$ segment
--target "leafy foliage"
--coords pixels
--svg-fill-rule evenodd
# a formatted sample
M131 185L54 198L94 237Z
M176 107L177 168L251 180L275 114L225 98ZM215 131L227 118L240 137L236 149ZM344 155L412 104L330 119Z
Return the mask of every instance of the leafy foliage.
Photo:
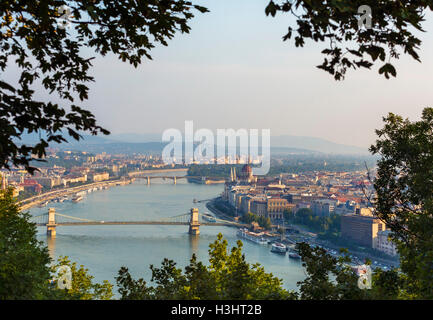
M390 63L390 59L398 59L402 52L420 62L418 51L421 41L415 34L414 30L421 31L425 13L428 9L433 10L433 1L395 1L391 0L377 1L373 0L341 1L285 0L271 0L265 10L266 15L275 16L278 12L291 14L296 19L296 26L289 26L288 31L283 37L284 41L294 38L295 47L303 47L308 39L318 42L328 42L328 47L321 52L325 55L323 63L317 67L333 75L336 80L344 79L347 70L351 68L355 69L364 68L370 69L377 62L383 62L378 72L388 78L397 74L395 67ZM359 25L358 20L362 20L367 17L357 11L362 6L369 6L371 10L371 29Z
M377 195L374 199L376 210L376 215L385 222L392 232L391 237L396 244L400 257L400 264L403 275L402 289L408 297L428 299L433 298L433 200L433 108L425 108L422 114L421 120L413 122L391 113L384 120L385 124L383 129L376 131L379 138L370 149L373 153L381 155L381 159L378 163L377 176L374 181L374 185Z
M156 286L148 287L143 279L134 280L129 273L128 269L123 267L119 270L119 274L116 279L122 299L210 299L214 300L227 299L294 299L296 295L283 289L281 280L268 273L258 264L251 265L245 261L245 257L242 253L242 242L238 241L237 246L232 248L229 254L227 249L228 243L220 233L216 241L210 245L209 254L209 266L206 266L193 255L188 266L186 266L184 272L176 267L176 263L172 260L164 259L160 268L151 266L152 274L151 282L155 282Z
M327 234L340 233L341 227L341 216L333 213L326 217L321 217L314 214L311 209L307 208L300 208L296 213L296 214L289 210L284 213L286 221L290 223L299 224L303 225L308 227L315 232L319 232Z
M72 274L71 289L57 289L57 299L72 300L108 300L112 298L112 285L105 279L102 284L92 282L94 277L89 274L87 269L81 264L79 268L76 262L71 262L68 257L60 257L55 265L51 268L54 275L60 266L68 266L70 269Z
M71 1L49 0L38 1L30 0L15 0L0 2L0 69L3 73L10 67L16 68L19 76L17 82L6 81L3 74L0 80L0 168L23 165L32 173L35 169L29 163L32 158L42 158L50 142L64 142L68 135L77 140L81 138L80 132L89 132L94 135L99 133L108 134L108 131L97 125L93 114L77 104L88 99L89 90L87 84L94 80L90 73L93 57L86 57L82 52L82 48L89 48L103 56L111 52L124 62L128 62L136 68L143 58L151 58L150 51L157 44L166 45L176 32L189 33L188 21L194 17L192 11L206 12L208 10L184 0L119 1L103 0L77 0ZM37 144L30 146L15 142L23 133L42 132L47 133L48 139L41 138ZM70 29L61 27L58 20L62 15L59 8L63 5L67 5L71 8ZM35 86L42 87L60 103L39 101L35 96Z
M298 246L299 253L302 257L303 265L306 269L307 276L305 280L298 282L300 289L300 299L325 300L346 300L344 299L357 300L368 298L368 291L363 290L358 287L358 277L352 270L349 265L351 261L347 255L347 251L342 250L345 255L337 259L327 254L325 249L318 247L313 249L306 243L299 243Z
M260 216L249 212L241 217L241 220L245 223L249 224L253 222L257 222L259 225L261 227L265 229L270 229L272 225L271 221L269 217L267 218L264 216Z
M28 222L29 215L26 213L21 213L12 195L12 190L0 191L0 300L31 299L42 299L45 297L48 281L50 277L50 271L48 265L51 260L49 257L47 249L36 239L36 226Z

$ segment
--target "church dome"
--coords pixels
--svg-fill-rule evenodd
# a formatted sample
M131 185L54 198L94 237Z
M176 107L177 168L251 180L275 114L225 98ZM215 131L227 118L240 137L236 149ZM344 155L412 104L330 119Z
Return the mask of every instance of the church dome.
M250 165L249 164L245 164L242 168L242 173L248 174L252 173L252 169Z

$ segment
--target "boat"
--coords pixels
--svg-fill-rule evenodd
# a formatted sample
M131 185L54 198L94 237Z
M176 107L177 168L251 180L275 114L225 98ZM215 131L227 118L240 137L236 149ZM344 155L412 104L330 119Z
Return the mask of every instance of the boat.
M49 202L47 201L44 202L39 204L40 209L41 208L48 205Z
M81 195L77 195L72 198L72 202L76 203L84 199L83 198Z
M272 244L271 251L272 252L280 254L284 254L285 255L287 251L287 247L283 244L278 242L276 242Z
M202 215L203 219L209 222L216 222L215 216L214 218L212 215L206 213Z
M264 237L264 233L262 232L259 233L251 232L246 228L240 228L237 233L238 237L245 239L258 244L265 245L266 245L268 241Z
M298 260L302 258L301 257L298 253L294 252L290 252L289 254L289 258Z

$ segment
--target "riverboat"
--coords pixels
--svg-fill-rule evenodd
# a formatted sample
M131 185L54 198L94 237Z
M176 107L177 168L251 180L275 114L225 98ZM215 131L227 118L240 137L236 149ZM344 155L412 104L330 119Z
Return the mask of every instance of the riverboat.
M283 244L278 242L276 242L272 244L271 248L271 252L279 254L283 254L285 255L287 251L287 247Z
M247 228L240 228L237 233L238 237L245 239L258 244L265 245L268 243L267 239L265 239L264 234L263 232L257 233L249 231Z

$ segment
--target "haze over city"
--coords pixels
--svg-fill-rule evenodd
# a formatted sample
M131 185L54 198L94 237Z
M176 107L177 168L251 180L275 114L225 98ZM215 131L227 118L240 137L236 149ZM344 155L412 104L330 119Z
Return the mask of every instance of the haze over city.
M272 136L283 135L308 136L325 138L334 142L367 148L374 142L375 136L374 130L382 126L382 117L391 111L415 121L433 97L433 92L430 87L433 61L427 58L433 56L433 39L429 35L433 30L432 18L423 25L427 33L422 35L421 64L404 55L399 61L393 61L398 71L398 77L388 80L377 74L377 65L370 71L349 71L344 81L338 83L328 74L316 68L322 61L321 48L315 43L308 42L304 48L295 48L293 41L283 42L282 37L293 20L288 16L265 17L264 9L266 1L211 1L201 2L210 9L210 13L196 15L191 24L191 34L177 34L167 47L159 47L152 51L153 61L146 60L136 69L112 56L95 59L94 72L96 83L92 85L88 105L102 125L114 133L150 133L161 134L163 130L173 127L183 130L185 120L193 120L196 127L214 129L221 128L270 128Z

